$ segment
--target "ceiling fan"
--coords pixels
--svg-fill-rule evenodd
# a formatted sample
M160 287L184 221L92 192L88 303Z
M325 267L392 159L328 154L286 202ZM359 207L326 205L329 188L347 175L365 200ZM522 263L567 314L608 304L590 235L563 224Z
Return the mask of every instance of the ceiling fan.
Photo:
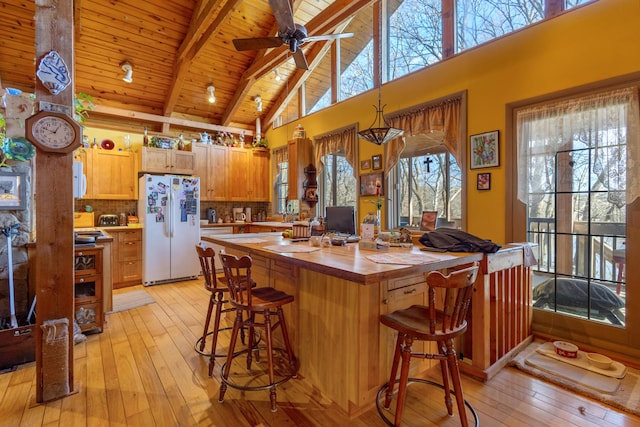
M301 69L308 70L308 65L304 53L299 48L303 43L324 40L353 37L353 33L347 33L313 36L308 36L306 28L302 25L294 23L292 10L290 5L289 0L268 0L270 4L279 28L277 36L273 37L264 37L237 39L232 40L237 51L254 50L278 47L282 45L287 45L293 56L296 66Z

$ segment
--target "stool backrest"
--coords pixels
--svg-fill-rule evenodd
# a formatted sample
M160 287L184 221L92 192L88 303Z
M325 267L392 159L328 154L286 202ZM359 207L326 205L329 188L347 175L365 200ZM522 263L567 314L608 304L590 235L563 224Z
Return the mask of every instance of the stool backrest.
M204 283L206 289L211 292L217 290L217 285L215 263L215 252L213 248L206 248L198 244L195 246L197 254L198 255L202 273L205 280Z
M432 271L427 274L426 280L428 287L428 298L430 333L437 334L458 335L466 330L466 316L470 305L473 292L473 286L476 280L478 269L477 261L473 266L453 272L446 276L438 271ZM436 300L436 293L440 294Z
M251 291L255 284L251 278L251 272L252 260L250 256L243 256L239 258L233 255L221 253L220 255L227 284L230 292L230 302L237 307L247 308L251 308Z

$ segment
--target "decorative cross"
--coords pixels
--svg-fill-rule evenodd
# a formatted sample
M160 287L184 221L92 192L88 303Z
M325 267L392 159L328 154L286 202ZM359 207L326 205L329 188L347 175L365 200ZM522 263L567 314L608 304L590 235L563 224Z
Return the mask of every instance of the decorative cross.
M429 174L430 170L430 163L434 162L433 161L430 157L427 157L425 161L422 163L426 164L427 171Z

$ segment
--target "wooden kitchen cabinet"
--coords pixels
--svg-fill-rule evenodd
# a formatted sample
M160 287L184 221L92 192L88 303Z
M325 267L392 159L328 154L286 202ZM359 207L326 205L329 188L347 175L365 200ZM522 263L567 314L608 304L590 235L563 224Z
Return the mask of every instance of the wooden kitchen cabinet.
M137 200L137 185L136 160L134 154L130 152L98 149L80 148L74 152L74 160L82 162L87 184L87 190L83 198L88 199L119 200Z
M145 173L179 174L184 175L193 175L195 167L195 157L194 152L169 149L165 149L149 147L141 147L138 153L139 158L140 172Z
M74 315L76 321L83 332L95 331L102 332L104 321L103 298L103 273L102 269L103 263L103 248L99 246L88 248L77 248L74 252Z
M109 230L109 234L113 237L112 250L112 264L113 288L116 289L134 285L140 284L142 279L142 229L119 229Z
M225 201L228 197L227 185L228 169L228 149L226 146L196 143L191 145L195 159L193 175L200 177L201 183L201 201Z
M229 150L229 169L228 179L229 199L233 201L269 201L270 193L269 183L271 182L269 173L270 167L270 156L269 151L265 150L239 148L231 147Z
M311 140L307 138L298 138L288 141L288 196L289 200L303 199L305 195L303 184L305 179L304 168L310 164L314 164L313 157L313 149Z
M250 200L255 201L270 201L270 185L271 181L270 170L270 154L268 150L253 149L255 150L251 150L250 179L251 186L250 193Z

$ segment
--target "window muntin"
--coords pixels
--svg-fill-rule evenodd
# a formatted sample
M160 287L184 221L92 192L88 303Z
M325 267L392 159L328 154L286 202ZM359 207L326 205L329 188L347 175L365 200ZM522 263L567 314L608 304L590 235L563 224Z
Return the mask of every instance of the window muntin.
M275 209L274 211L280 214L284 213L286 211L288 192L288 183L289 179L288 174L288 160L279 162L275 165L278 171L274 183Z

